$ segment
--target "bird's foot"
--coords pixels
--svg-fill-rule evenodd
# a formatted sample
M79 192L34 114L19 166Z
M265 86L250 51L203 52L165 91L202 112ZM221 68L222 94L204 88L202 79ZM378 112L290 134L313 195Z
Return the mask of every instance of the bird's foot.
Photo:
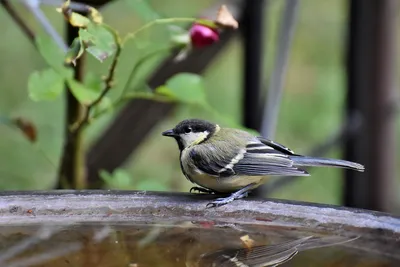
M216 207L220 206L225 205L237 199L240 199L248 196L248 192L246 192L239 196L236 196L235 193L230 195L231 196L220 198L218 198L211 202L206 205L207 208Z
M228 197L218 198L211 202L206 205L206 208L218 207L224 205L225 205L235 200L247 197L250 190L251 191L252 190L255 184L250 184L245 187L233 193L229 196Z
M213 194L214 192L214 191L200 187L192 187L189 192L192 193L192 191L194 192L196 191L200 193L204 193Z

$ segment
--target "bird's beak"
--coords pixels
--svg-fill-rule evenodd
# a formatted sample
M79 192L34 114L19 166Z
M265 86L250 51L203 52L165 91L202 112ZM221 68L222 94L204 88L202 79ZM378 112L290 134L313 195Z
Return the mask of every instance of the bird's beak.
M172 129L170 130L165 131L161 134L164 136L173 137L177 136L176 135Z

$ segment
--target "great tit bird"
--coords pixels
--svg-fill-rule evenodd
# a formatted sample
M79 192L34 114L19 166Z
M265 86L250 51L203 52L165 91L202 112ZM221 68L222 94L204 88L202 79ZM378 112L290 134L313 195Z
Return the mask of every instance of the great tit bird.
M189 119L180 122L173 129L165 131L161 135L175 138L180 150L180 164L183 173L188 180L200 186L190 189L202 192L215 193L232 193L227 197L219 198L211 202L206 206L220 206L247 196L249 192L262 184L266 181L267 176L309 176L308 172L298 167L313 166L327 166L351 169L364 172L364 165L344 160L310 157L299 155L283 145L262 137L257 137L243 130L228 128L223 128L214 123L197 119Z

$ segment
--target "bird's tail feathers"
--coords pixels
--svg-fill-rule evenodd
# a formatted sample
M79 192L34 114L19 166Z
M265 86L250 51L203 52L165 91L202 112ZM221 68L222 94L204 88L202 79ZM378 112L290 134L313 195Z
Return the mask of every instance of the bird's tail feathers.
M293 161L295 166L329 166L333 167L346 168L358 171L363 172L365 168L364 167L363 165L357 163L344 160L335 159L323 158L312 157L302 156L292 156L290 157Z

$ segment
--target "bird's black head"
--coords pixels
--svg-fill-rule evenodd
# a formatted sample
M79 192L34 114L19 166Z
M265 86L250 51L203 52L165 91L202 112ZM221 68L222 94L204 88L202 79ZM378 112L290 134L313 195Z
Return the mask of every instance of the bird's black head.
M189 119L179 122L173 129L165 131L161 134L164 136L173 137L178 141L178 145L181 150L189 146L203 142L212 136L219 128L219 126L213 123L204 120L196 119Z

